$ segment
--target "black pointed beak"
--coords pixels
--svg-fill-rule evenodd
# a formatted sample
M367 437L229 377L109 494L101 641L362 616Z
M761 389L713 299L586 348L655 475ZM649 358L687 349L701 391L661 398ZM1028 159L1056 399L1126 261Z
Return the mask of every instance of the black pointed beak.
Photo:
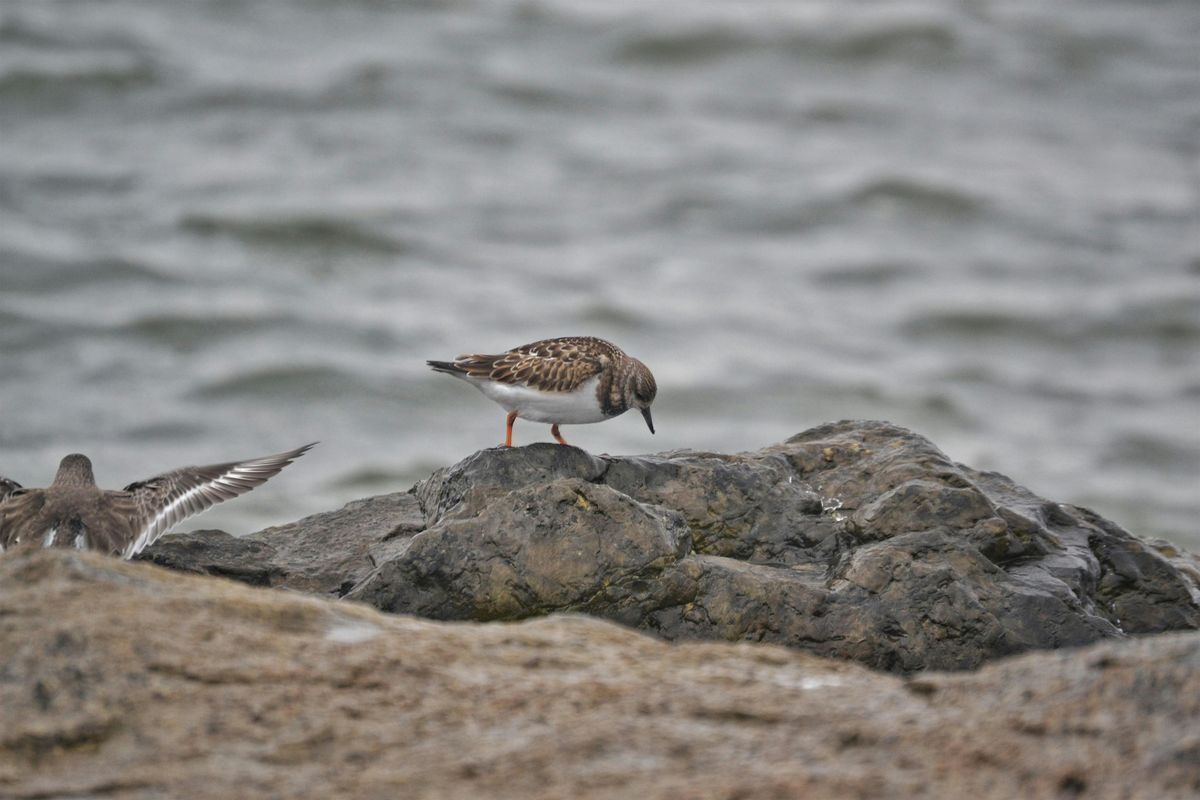
M643 408L641 412L651 433L654 435L655 431L652 418L651 413L649 408Z

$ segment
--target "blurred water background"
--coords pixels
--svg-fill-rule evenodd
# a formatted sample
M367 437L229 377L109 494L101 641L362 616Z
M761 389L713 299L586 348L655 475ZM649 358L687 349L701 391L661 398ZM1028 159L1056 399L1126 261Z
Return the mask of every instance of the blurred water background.
M585 333L609 337L652 366L660 386L654 438L637 415L564 432L593 453L758 449L820 422L851 417L885 418L927 434L954 459L1003 472L1050 498L1091 506L1137 533L1200 545L1200 3L1186 2L979 0L908 2L483 1L3 0L0 4L0 474L44 486L65 452L89 452L102 483L113 487L178 466L266 454L319 438L324 444L264 488L184 525L244 533L373 493L403 489L432 470L503 439L503 412L469 387L426 370L424 359L503 349L541 337ZM549 441L547 426L517 423L516 442Z

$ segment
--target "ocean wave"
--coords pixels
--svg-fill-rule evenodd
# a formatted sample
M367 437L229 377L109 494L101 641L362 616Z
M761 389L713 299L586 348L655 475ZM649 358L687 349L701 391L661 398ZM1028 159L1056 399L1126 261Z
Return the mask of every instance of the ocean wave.
M271 399L286 398L289 402L306 401L317 399L335 399L347 395L362 396L366 394L378 394L379 390L345 371L328 366L296 364L271 366L240 372L232 376L208 382L190 392L192 397L202 400L241 399Z
M972 310L964 309L932 312L913 317L901 324L902 331L907 335L925 339L949 337L956 339L972 338L977 339L989 338L1030 340L1060 340L1061 334L1052 319L1002 310Z
M332 217L320 216L295 216L240 218L211 214L188 214L180 220L180 227L189 233L209 237L230 237L251 245L280 248L335 250L392 255L406 252L408 248L404 242L356 223Z
M578 316L580 320L588 325L593 325L617 331L629 331L649 328L653 325L653 321L636 312L629 307L621 304L601 302L593 302L580 309Z
M18 14L0 15L0 42L7 57L0 61L0 99L34 101L40 106L88 92L116 94L145 88L161 81L167 72L154 47L138 38L123 26L98 29L86 23L75 25L62 19L52 22L53 11L45 23L36 23Z
M590 97L586 98L561 86L552 86L543 81L524 80L512 77L494 78L487 83L487 88L499 98L519 106L535 109L549 109L582 108L589 105L595 111L598 98Z
M9 353L26 348L37 350L45 349L57 342L74 339L97 332L97 327L82 321L44 319L8 308L0 310L0 349Z
M336 492L350 491L357 497L375 493L405 491L411 486L444 465L430 461L418 461L399 469L368 465L343 472L322 485L327 491Z
M162 79L162 73L154 64L136 61L131 63L98 63L88 66L13 66L0 73L0 98L36 100L40 104L53 99L85 92L122 93L150 87Z
M898 60L925 61L945 61L956 55L959 49L959 38L957 33L950 25L932 21L911 20L905 21L897 20L874 27L869 27L835 36L827 43L829 55L855 61Z
M1180 298L1161 300L1157 302L1133 304L1116 313L1097 320L1089 326L1083 335L1145 339L1167 344L1193 344L1200 340L1200 300Z
M6 310L0 308L0 346L10 352L41 340L39 334L37 321L25 315Z
M961 189L918 178L901 176L879 178L868 182L852 191L848 198L853 204L861 206L890 205L929 216L960 219L976 215L981 211L985 204L984 200L976 195Z
M922 272L917 264L901 262L877 261L876 262L844 264L820 269L812 273L812 279L819 284L831 287L848 287L855 288L888 285L906 279L918 276Z
M733 29L722 27L708 27L689 30L661 31L650 31L632 34L616 49L615 56L618 61L639 64L684 66L720 60L732 53L745 52L764 46L769 46L769 42Z
M832 192L819 197L791 201L750 199L720 194L716 189L692 190L685 194L680 192L662 199L646 215L647 223L675 225L703 220L706 225L740 233L793 234L844 220L860 211L885 210L889 213L940 221L960 222L973 219L984 213L988 203L984 198L966 190L922 178L884 176Z
M201 83L188 87L185 93L171 100L171 107L186 112L221 110L259 114L268 111L295 113L300 112L373 109L385 104L420 102L420 95L415 93L406 72L395 64L374 60L335 70L319 79L302 84L265 85L254 81L212 83Z
M144 53L150 49L144 42L122 29L96 30L73 30L68 26L48 26L36 24L18 14L0 15L0 44L46 50L68 50L91 49L124 50Z
M64 259L47 257L21 249L0 248L0 262L3 266L3 277L0 283L6 291L45 294L60 294L105 284L150 284L163 286L179 283L178 279L150 264L127 258L115 257L104 257L92 259Z
M900 326L905 333L919 338L937 338L946 337L975 339L1030 340L1061 345L1092 344L1099 340L1143 340L1161 345L1193 343L1200 340L1200 315L1193 313L1187 304L1166 304L1143 306L1097 317L1036 315L1008 310L951 310L928 313L910 318Z
M135 176L127 171L119 173L80 169L72 172L55 169L22 174L0 173L0 184L6 194L17 195L45 193L73 194L80 193L101 193L108 194L127 191L135 186Z
M748 26L726 22L695 26L685 29L631 30L615 50L614 56L619 62L659 66L691 66L723 60L737 55L774 52L797 58L867 63L886 61L946 62L959 52L959 36L950 24L934 20L910 19L890 19L853 24L792 27Z
M185 441L202 437L209 431L205 425L190 421L169 421L141 423L123 428L118 434L121 438L136 442L175 441Z
M142 317L121 325L116 329L116 333L128 335L160 345L167 345L179 351L191 351L224 340L261 333L267 329L291 323L302 329L305 325L282 316L214 314L197 316L164 314Z
M1169 437L1132 433L1116 435L1104 448L1099 457L1099 462L1105 466L1117 464L1124 466L1136 465L1147 469L1164 470L1178 470L1183 473L1200 474L1200 453L1193 448L1184 446Z

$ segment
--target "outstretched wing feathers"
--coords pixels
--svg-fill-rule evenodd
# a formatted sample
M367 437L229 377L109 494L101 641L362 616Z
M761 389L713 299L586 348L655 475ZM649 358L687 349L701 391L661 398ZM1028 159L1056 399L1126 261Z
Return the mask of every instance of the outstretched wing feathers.
M126 558L136 554L183 520L216 504L243 494L262 484L316 444L312 443L291 451L250 460L178 469L126 486L122 493L132 501L131 513L137 534L121 554Z

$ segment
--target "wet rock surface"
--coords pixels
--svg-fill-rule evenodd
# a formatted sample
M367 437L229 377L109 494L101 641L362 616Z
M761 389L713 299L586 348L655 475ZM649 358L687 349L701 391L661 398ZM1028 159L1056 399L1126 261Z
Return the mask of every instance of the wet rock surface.
M1194 558L1162 544L1143 541L1087 510L1045 500L998 473L981 472L951 461L926 438L888 423L849 421L820 426L757 452L730 455L681 451L641 457L592 456L576 448L547 444L481 451L417 484L409 495L393 495L399 527L347 517L354 534L341 536L343 510L254 535L253 540L277 549L266 563L283 574L264 583L344 595L388 611L459 620L516 620L557 611L583 611L667 638L766 641L895 672L973 668L993 658L1027 650L1082 645L1111 637L1200 628L1200 571ZM321 580L301 579L301 565ZM247 577L262 573L246 564Z
M7 553L0 560L0 796L7 798L449 797L532 798L844 798L848 797L1009 798L1016 797L1185 798L1200 792L1200 632L1117 640L1082 649L1020 656L968 673L929 672L907 679L781 647L715 642L668 643L591 617L558 615L514 624L448 624L384 614L363 605L268 590L70 550ZM664 558L673 545L664 530L642 519L648 550ZM748 581L765 568L721 556L683 562L723 564ZM609 487L592 486L580 493L599 505L630 503ZM582 488L570 477L555 490L563 499ZM651 512L630 505L625 512L634 517Z
M557 609L586 611L670 638L711 638L775 642L894 671L970 668L994 657L1030 649L1077 645L1127 634L1196 628L1200 623L1194 581L1153 547L1088 511L1043 500L999 474L979 472L951 461L925 438L887 423L849 422L819 427L759 452L734 455L682 452L635 458L594 458L580 451L549 445L483 451L418 485L428 529L391 563L380 567L348 595L390 611L460 619L515 619ZM538 502L539 493L564 477L607 487L643 505L682 515L690 533L691 549L659 560L615 591L594 592L594 575L548 604L546 596L519 592L503 607L479 604L462 576L493 575L502 595L506 582L572 584L580 555L524 563L513 577L497 567L504 557L488 532L499 524L526 539L531 530L557 526L555 506ZM513 492L523 493L525 516L504 504ZM608 545L636 547L636 534ZM621 527L607 526L604 535L621 537ZM438 566L452 552L455 570ZM427 536L437 547L416 547Z
M646 506L611 488L571 476L497 495L473 518L454 517L417 535L403 553L381 566L349 596L388 611L401 611L439 619L515 619L565 609L615 608L632 593L655 581L660 573L692 549L687 524L678 513L656 506ZM414 587L412 592L401 595L393 591L396 586Z
M281 587L323 595L342 596L378 564L386 562L400 552L409 538L424 527L419 501L410 493L396 493L357 500L338 510L315 515L239 538L222 531L207 530L166 536L138 555L137 559L180 570L236 579L254 585Z

